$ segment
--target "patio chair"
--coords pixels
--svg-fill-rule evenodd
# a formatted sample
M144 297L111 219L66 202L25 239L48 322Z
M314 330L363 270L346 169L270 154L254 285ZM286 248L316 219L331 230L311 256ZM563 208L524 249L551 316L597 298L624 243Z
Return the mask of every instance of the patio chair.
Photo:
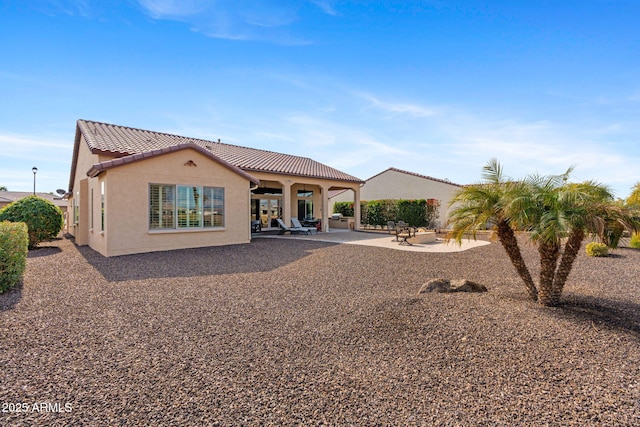
M395 236L393 240L391 241L398 241L398 228L395 222L393 221L387 221L388 233L393 235Z
M283 221L279 218L276 219L277 223L280 229L280 234L284 234L284 233L288 232L292 234L301 233L308 234L311 232L306 228L287 227Z
M387 225L389 234L395 233L395 230L396 226L394 221L387 221Z
M291 222L293 226L293 228L298 229L306 229L310 235L314 231L315 231L317 235L317 229L312 227L304 227L297 218L291 218Z

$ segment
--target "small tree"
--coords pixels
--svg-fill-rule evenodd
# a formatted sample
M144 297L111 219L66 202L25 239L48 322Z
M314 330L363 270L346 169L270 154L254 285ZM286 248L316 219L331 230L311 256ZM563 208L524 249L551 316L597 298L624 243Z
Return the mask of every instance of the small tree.
M592 234L607 245L617 244L616 236L619 230L638 230L639 224L628 209L614 202L610 191L603 185L591 181L575 184L567 183L571 169L564 174L553 176L530 176L523 180L503 179L500 164L494 159L484 169L485 183L466 186L455 195L451 202L453 208L450 220L453 227L449 236L459 242L466 235L489 223L495 227L500 241L518 273L523 280L532 299L546 306L558 305L565 284L581 245L587 235ZM540 259L540 276L537 284L533 281L519 249L515 235L517 231L527 232L528 238L537 245Z
M625 203L629 208L633 208L640 209L640 182L637 182L632 188L632 192L626 200Z
M62 229L64 220L62 211L51 202L37 196L28 196L28 197L18 200L8 205L0 211L0 221L23 222L27 224L29 237L29 248L33 249L41 242L55 238Z
M426 210L426 216L427 226L431 228L436 228L439 226L436 222L439 215L440 201L436 199L427 199Z
M0 186L0 191L8 191L7 187L5 186Z

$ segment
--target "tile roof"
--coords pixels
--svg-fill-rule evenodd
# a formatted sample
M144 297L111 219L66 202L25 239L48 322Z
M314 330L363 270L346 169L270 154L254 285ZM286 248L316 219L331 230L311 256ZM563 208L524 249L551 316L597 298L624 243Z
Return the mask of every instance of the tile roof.
M7 202L12 202L33 195L33 192L4 191L0 191L0 202L6 203ZM40 192L36 192L36 195L41 198L48 200L55 204L56 206L63 207L67 207L67 200L59 196L53 194Z
M217 142L127 127L86 120L78 120L77 124L76 141L82 134L93 153L102 153L120 157L138 154L183 144L194 144L208 151L222 160L247 172L264 172L308 177L359 183L364 183L361 179L345 173L326 165L305 157L296 156L258 149L244 147ZM78 155L74 148L74 159Z

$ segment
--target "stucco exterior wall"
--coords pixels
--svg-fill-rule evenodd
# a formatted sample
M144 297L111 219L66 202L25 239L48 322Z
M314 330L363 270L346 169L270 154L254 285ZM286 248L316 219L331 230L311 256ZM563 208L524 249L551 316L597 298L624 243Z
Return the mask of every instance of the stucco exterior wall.
M80 190L80 181L87 178L86 172L90 169L92 165L97 163L100 161L99 156L91 153L84 138L81 136L78 153L76 167L76 171L73 183L72 194L68 201L67 219L68 227L68 233L77 238L81 227L86 225L81 221L89 219L81 217L79 224L74 222L74 205L75 201L78 197ZM86 228L88 231L88 224ZM86 242L80 244L86 244ZM82 203L82 198L80 200Z
M106 256L111 256L167 250L246 243L250 241L250 224L248 219L249 181L244 177L224 167L207 157L193 150L183 150L110 169L98 176L105 182L106 193L105 232L99 232L94 228L90 242L91 247ZM206 228L182 230L149 230L149 184L166 184L220 187L224 187L225 217L225 227L210 229ZM93 215L98 219L100 211L99 197L94 197ZM94 177L95 184L99 191L99 179Z
M438 220L442 228L446 223L448 212L448 204L454 193L461 188L460 186L430 179L412 174L394 170L388 170L369 179L361 188L361 192L360 199L366 201L370 200L391 199L438 199L441 203ZM331 199L331 208L333 208L333 203L340 201L353 201L353 194L350 192L345 192Z

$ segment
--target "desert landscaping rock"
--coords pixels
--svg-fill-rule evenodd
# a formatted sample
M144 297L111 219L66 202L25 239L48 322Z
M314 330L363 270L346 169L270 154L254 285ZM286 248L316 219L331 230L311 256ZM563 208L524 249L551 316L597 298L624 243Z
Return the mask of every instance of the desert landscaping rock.
M105 258L68 240L58 240L30 253L23 284L0 297L0 392L1 426L291 426L295 425L510 426L639 426L640 414L640 250L618 249L610 258L591 258L582 249L566 285L562 307L546 309L528 301L524 287L498 243L453 253L418 253L363 246L287 239L256 239L251 244ZM426 277L460 277L489 287L491 292L415 295ZM537 276L536 249L524 244L522 251ZM25 404L26 411L16 411L16 404Z
M459 280L452 280L451 282L452 292L475 292L479 293L488 291L487 287L481 284L471 281L464 279Z
M437 279L432 279L425 283L420 289L419 294L426 293L447 293L452 292L451 283L450 279L439 278L435 278Z
M429 293L443 293L466 292L473 292L477 293L482 292L488 292L486 286L475 282L464 279L452 280L441 278L432 279L425 283L420 289L418 293L420 294Z

